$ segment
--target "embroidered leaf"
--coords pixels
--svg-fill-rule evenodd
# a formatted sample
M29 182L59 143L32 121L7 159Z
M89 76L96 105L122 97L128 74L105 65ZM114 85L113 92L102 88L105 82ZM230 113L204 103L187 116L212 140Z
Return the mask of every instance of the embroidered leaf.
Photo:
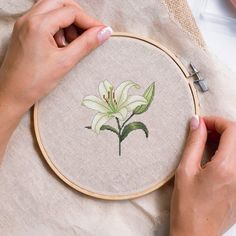
M93 119L92 124L93 125L85 127L86 128L92 130L98 134L102 131L109 131L116 134L118 136L119 144L119 155L121 155L121 142L132 132L136 130L142 130L147 139L149 135L149 131L145 125L141 122L134 122L127 124L130 119L135 115L141 114L147 111L153 101L155 94L155 83L152 83L146 90L142 96L138 95L130 95L129 91L132 87L139 88L141 87L139 85L131 81L123 81L116 89L109 81L105 80L105 81L100 82L98 89L100 97L92 96L94 95L86 96L83 100L81 104L88 108L97 111L97 113ZM117 128L113 128L111 125L106 125L110 120L115 118L117 122Z
M141 122L133 122L125 126L122 132L121 137L121 143L132 131L139 130L143 130L146 136L146 138L148 138L149 132L146 126L146 125Z
M148 103L137 107L133 112L135 114L141 114L147 111L151 104L153 100L155 93L155 82L153 82L146 90L144 93L143 97L146 98L147 102Z
M103 125L100 130L102 131L107 130L111 131L112 132L117 134L118 135L119 135L118 131L114 128L108 125ZM93 128L91 126L87 126L84 128L91 129Z

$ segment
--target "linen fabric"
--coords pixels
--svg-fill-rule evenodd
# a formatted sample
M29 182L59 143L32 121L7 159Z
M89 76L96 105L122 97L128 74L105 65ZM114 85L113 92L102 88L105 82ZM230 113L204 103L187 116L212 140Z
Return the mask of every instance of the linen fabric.
M92 53L72 70L54 91L39 103L38 110L38 127L44 149L55 166L63 175L78 186L93 192L110 196L133 195L146 191L156 185L161 184L171 177L179 162L187 134L189 118L195 114L195 102L187 80L178 65L164 52L156 47L144 41L127 37L120 37L114 36L107 43ZM86 128L91 125L96 114L103 114L82 105L83 100L92 95L97 97L96 104L108 99L108 94L99 88L100 84L108 83L116 88L123 83L136 83L128 91L127 99L131 96L143 95L144 91L150 86L154 86L155 90L154 98L148 110L142 114L134 115L126 124L137 122L144 124L148 132L147 137L142 129L133 131L122 141L119 156L118 137L114 132L102 131L98 134ZM114 117L106 123L118 130L117 122ZM119 118L120 126L133 113L129 111L125 119ZM119 92L114 88L113 97ZM126 102L118 102L122 99L116 98L117 102L121 104ZM131 99L133 105L136 101ZM102 106L102 111L106 104ZM128 108L124 106L123 110ZM135 88L138 84L139 88Z
M172 189L172 184L168 184L157 191L138 199L119 202L112 202L94 199L74 191L61 182L49 168L39 151L33 132L30 111L23 118L11 139L0 172L0 234L5 236L50 235L78 235L85 236L89 235L114 236L118 235L133 236L144 236L168 235L169 223L169 206ZM83 0L78 1L86 11L113 27L114 31L124 31L148 37L160 42L174 52L187 67L192 61L207 81L209 86L209 93L199 93L199 97L202 115L221 115L229 118L236 119L235 99L236 79L228 69L223 68L218 61L199 45L198 41L192 36L196 30L188 29L181 24L190 14L181 13L176 17L175 12L163 1L146 0L112 1L105 0L97 1L88 1ZM1 11L0 24L0 61L3 58L14 22L21 12L25 12L34 2L30 0L12 0L6 1L0 0ZM183 0L184 6L187 3Z

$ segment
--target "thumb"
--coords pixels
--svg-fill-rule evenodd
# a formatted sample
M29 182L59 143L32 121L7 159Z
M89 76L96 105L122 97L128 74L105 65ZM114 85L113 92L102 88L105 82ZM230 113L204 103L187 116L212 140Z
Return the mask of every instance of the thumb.
M206 126L203 119L196 115L194 116L193 116L190 122L190 130L186 145L184 151L180 165L184 167L191 172L195 172L196 171L200 168L201 164L202 156L204 151L207 138L207 131Z
M70 66L72 67L76 64L93 50L95 49L106 41L111 36L112 32L113 32L111 27L101 26L97 26L88 29L85 32L63 49L63 53L69 58L70 62Z

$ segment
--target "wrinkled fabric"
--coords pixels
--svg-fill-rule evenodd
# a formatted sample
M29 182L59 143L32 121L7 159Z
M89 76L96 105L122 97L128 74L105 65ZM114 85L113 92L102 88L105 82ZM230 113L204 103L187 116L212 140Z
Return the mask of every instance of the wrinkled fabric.
M29 111L23 118L11 139L0 171L0 235L10 236L49 235L114 236L118 235L133 236L144 236L168 235L169 227L169 209L172 187L171 183L148 195L138 199L119 202L112 202L94 199L79 193L62 183L49 168L39 150L35 138L32 125L32 117ZM188 67L189 63L193 62L207 81L209 86L209 92L205 93L199 92L199 97L202 115L221 115L229 118L236 119L235 103L236 99L236 80L228 69L223 68L219 62L205 50L185 31L181 28L181 24L171 17L167 7L162 1L148 0L144 1L138 0L121 1L117 0L112 1L104 0L98 1L92 0L86 1L78 1L87 12L101 20L105 23L112 26L115 31L125 31L147 37L160 42L175 53L180 60ZM0 62L2 61L15 19L34 3L30 0L12 0L6 1L0 0Z

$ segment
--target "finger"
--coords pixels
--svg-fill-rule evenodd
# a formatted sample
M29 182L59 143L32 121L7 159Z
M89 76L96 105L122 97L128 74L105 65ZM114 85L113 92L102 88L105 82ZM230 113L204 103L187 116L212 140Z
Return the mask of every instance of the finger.
M232 3L235 8L236 6L236 0L231 0L231 4Z
M225 130L225 131L221 136L219 144L217 151L213 157L212 159L217 161L217 160L221 161L223 160L227 161L226 160L232 163L236 163L236 127L234 124L233 126Z
M234 137L236 134L232 130L233 122L224 118L211 116L212 117L204 117L204 119L207 129L213 132L214 133L215 132L220 135L219 140L219 144L218 149L217 156L220 156L224 153L221 152L231 151L234 148L235 144ZM214 156L214 160L216 157L216 156Z
M33 15L36 14L41 14L46 13L53 10L64 7L70 5L72 5L76 7L80 10L83 10L81 6L79 4L72 0L38 0L36 4L35 3L29 12L29 14Z
M183 154L180 164L180 166L185 167L185 169L187 169L192 173L194 173L201 168L201 162L206 143L207 137L207 130L203 119L198 117L199 116L195 116L191 119L190 124L190 130L189 134Z
M70 25L70 26L64 29L65 34L65 38L68 43L70 43L76 39L79 35L78 30L77 32L77 27L74 25Z
M66 44L68 44L66 39L65 36L64 31L65 30L61 29L54 35L54 38L56 42L58 47L64 47L68 45Z
M70 69L93 50L103 43L110 37L112 33L112 29L110 27L98 26L100 27L95 27L91 28L86 31L80 36L72 42L66 47L62 49L61 49L60 53L64 55L64 57L69 58L70 60Z
M224 118L211 116L209 117L205 117L203 118L205 123L208 130L216 131L217 133L221 134L228 128L229 128L232 123L233 122Z
M66 7L60 8L45 14L41 15L41 19L44 23L45 26L50 32L53 35L60 30L60 29L65 28L73 24L74 24L78 27L83 29L87 29L95 26L99 26L102 24L96 20L87 15L86 13L80 10L73 6L68 6Z
M236 151L236 128L235 123L227 119L219 117L204 117L204 120L206 125L208 129L216 132L220 135L220 139L218 148L216 153L213 157L212 159L215 160L222 160L227 158L232 159L236 161L235 155Z

